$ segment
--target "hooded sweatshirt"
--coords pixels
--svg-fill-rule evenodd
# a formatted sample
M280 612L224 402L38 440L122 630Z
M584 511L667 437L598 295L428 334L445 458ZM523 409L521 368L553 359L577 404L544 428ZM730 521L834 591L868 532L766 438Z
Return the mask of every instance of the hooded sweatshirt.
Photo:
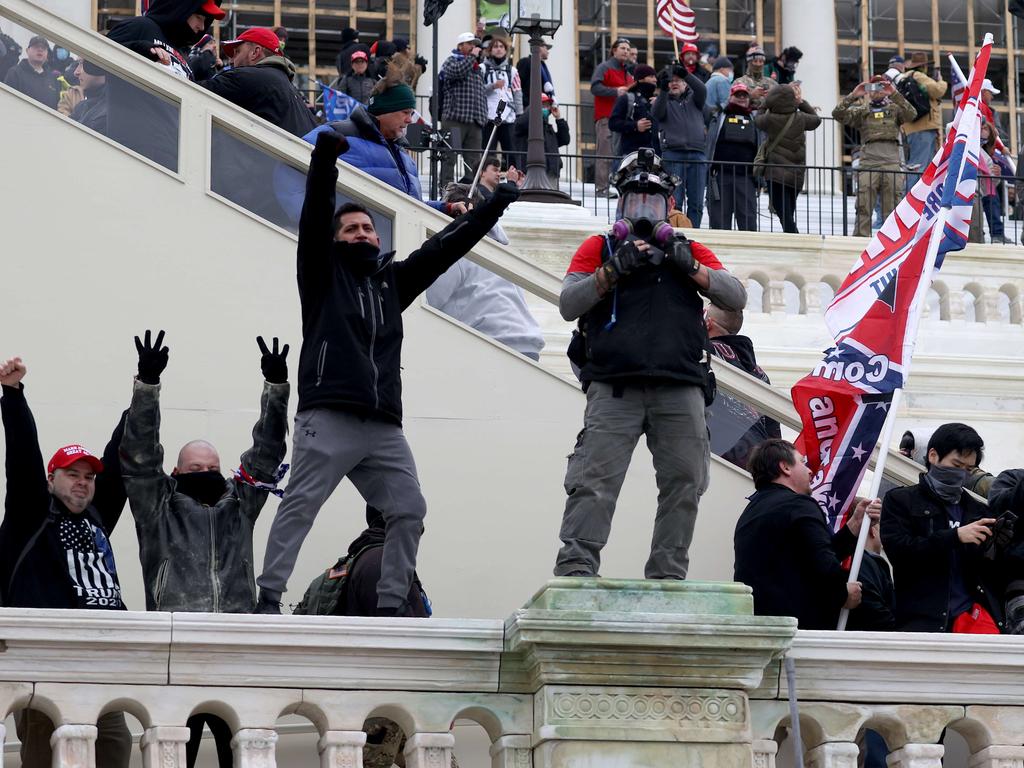
M178 109L157 96L113 75L108 75L108 137L175 172L178 167ZM171 56L171 74L190 80L194 79L187 57L189 47L199 40L203 33L195 34L187 24L188 18L202 6L204 0L154 0L145 15L126 19L108 33L108 38L151 60L157 60L149 49L162 48Z

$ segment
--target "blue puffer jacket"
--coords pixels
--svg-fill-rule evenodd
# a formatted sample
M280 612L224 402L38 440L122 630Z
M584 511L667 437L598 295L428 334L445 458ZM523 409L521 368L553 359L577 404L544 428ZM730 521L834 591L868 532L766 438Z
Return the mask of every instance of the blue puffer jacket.
M348 120L330 122L316 128L305 135L303 139L315 145L317 134L332 128L348 138L350 149L338 159L361 170L418 200L422 200L422 191L416 166L410 155L396 142L386 140L380 132L375 121L363 108L356 108ZM305 178L287 171L281 175L275 174L275 189L280 203L293 223L298 223L305 191ZM442 211L445 207L443 202L425 201L427 205Z

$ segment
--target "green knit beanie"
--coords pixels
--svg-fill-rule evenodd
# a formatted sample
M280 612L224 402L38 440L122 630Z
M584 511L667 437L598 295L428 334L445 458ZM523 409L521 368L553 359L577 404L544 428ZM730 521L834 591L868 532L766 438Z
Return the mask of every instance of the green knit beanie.
M409 86L404 83L400 83L370 98L367 108L371 115L381 115L408 109L413 109L417 106L415 94Z

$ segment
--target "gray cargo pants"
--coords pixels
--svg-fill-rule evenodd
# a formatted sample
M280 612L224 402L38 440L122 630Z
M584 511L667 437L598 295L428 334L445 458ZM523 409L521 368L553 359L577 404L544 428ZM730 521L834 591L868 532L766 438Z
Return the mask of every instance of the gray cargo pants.
M698 500L708 486L710 456L702 389L687 385L624 386L618 398L611 384L593 382L588 389L584 425L568 463L564 487L568 496L559 537L564 545L558 552L554 575L598 575L601 550L607 541L618 495L640 434L645 434L652 453L659 495L650 556L645 567L645 578L685 579L689 565L688 553L698 509Z
M291 476L271 528L259 584L272 598L284 592L295 565L299 550L320 509L344 477L348 477L366 502L382 512L386 525L381 574L377 589L379 608L399 608L405 605L411 586L426 509L411 451L400 426L361 418L343 411L315 408L297 413L295 420Z

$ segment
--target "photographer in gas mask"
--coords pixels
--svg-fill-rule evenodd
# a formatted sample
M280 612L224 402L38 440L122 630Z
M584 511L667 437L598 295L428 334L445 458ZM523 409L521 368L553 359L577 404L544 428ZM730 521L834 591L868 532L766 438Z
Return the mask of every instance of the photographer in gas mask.
M625 157L614 179L619 195L616 223L608 233L587 238L574 255L563 283L559 308L565 320L579 320L580 331L570 347L570 357L579 368L588 400L582 427L564 479L568 495L560 535L563 542L553 573L560 576L596 576L622 482L640 434L646 434L656 467L659 499L651 553L644 572L647 578L685 579L688 568L688 552L700 497L708 483L709 449L704 408L713 396L713 381L708 366L708 336L702 319L703 295L722 308L740 310L746 305L744 284L725 270L710 249L687 239L668 225L669 197L679 180L662 170L660 159L649 149Z

